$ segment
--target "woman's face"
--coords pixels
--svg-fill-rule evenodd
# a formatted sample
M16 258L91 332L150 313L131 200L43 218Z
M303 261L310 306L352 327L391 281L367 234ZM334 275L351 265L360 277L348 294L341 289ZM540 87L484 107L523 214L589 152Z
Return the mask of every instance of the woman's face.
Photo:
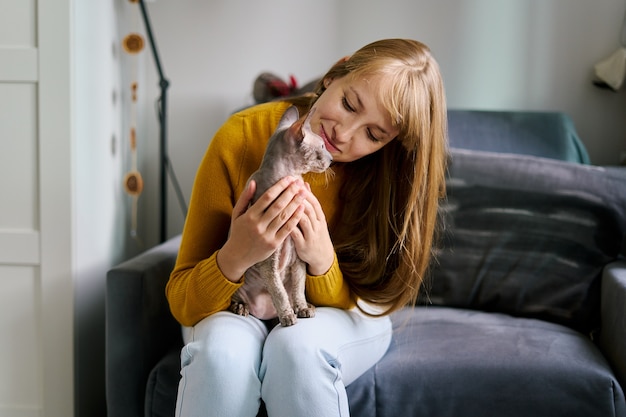
M313 106L314 112L311 119L311 126L313 131L324 139L326 149L332 154L334 162L351 162L377 151L392 140L398 135L398 129L393 127L391 118L378 99L380 76L373 76L366 78L357 78L345 77L334 79L326 84L326 89L321 95Z

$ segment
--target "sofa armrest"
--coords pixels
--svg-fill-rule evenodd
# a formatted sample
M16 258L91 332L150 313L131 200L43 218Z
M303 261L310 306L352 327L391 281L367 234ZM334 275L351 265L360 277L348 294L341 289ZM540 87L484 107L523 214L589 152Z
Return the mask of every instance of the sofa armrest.
M602 285L602 305L601 309L602 321L600 340L600 345L610 362L619 380L621 385L626 387L626 357L623 352L626 352L626 261L617 261L606 266L603 272Z
M147 379L152 367L169 351L182 346L181 327L171 315L165 294L165 287L175 262L180 242L180 236L169 240L113 268L107 273L106 290L106 381L107 411L109 416L122 417L139 417L144 415L144 399Z

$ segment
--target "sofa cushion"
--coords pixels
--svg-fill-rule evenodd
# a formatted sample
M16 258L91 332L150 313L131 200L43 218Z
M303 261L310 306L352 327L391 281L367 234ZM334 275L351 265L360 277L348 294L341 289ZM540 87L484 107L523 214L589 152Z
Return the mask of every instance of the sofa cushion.
M567 327L534 319L516 318L507 315L441 307L419 307L414 309L408 308L393 315L394 337L389 350L379 363L347 388L352 415L363 417L431 416L444 417L501 417L550 417L557 416L580 417L597 417L623 416L625 412L624 394L605 359L595 345L583 335Z
M624 253L626 190L626 170L621 171L534 157L454 149L449 170L447 201L441 206L444 229L431 280L427 280L420 303L502 312L518 316L539 318L567 325L585 332L590 332L599 327L601 268Z

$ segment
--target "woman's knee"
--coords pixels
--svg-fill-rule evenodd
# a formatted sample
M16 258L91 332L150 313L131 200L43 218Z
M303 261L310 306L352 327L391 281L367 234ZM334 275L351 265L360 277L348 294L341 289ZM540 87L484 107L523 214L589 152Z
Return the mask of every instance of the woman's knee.
M270 369L275 368L271 375L281 374L292 378L309 377L314 374L321 377L335 378L339 374L348 384L381 358L389 346L391 335L391 323L388 318L372 319L356 313L327 308L319 308L319 317L306 320L301 320L296 324L287 328L279 327L270 332L265 343L261 371L262 379Z
M264 345L261 373L262 380L267 374L267 370L270 369L270 378L286 379L295 384L297 379L314 380L319 378L318 372L332 372L332 368L339 366L335 358L331 357L331 353L325 350L318 339L311 333L304 331L303 327L298 327L300 323L286 328L277 326L268 336Z
M259 369L263 345L267 332L262 323L256 323L256 319L237 316L231 313L218 313L201 321L193 328L190 341L183 349L181 360L183 367L192 364L219 373L223 369L227 372L234 368L233 364L249 365L248 369Z
M264 339L267 331L261 323L257 326L257 319L240 317L230 313L219 313L200 322L192 329L186 329L185 339L187 343L181 353L182 372L177 401L178 415L206 415L207 410L212 410L213 415L251 416L256 415L260 404L261 386L259 371Z

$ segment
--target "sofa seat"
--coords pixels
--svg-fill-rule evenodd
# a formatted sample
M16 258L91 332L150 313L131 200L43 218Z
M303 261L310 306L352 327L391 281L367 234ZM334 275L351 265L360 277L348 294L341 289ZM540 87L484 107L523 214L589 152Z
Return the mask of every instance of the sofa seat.
M512 417L553 417L559 415L571 417L607 417L623 415L625 411L624 394L604 356L588 337L565 326L534 319L518 318L507 315L454 308L431 306L405 309L393 315L394 337L389 350L379 363L347 388L353 416L364 417L430 416L445 417L497 415ZM146 408L150 417L173 416L180 368L179 351L172 351L161 360L151 373L146 394Z
M583 417L623 415L625 409L624 394L605 358L596 346L583 334L564 326L535 319L518 318L503 314L444 307L420 307L413 309L404 309L393 316L395 332L390 350L377 365L348 388L353 415L363 417L432 416L445 417L497 415L511 417L552 417L556 416Z

